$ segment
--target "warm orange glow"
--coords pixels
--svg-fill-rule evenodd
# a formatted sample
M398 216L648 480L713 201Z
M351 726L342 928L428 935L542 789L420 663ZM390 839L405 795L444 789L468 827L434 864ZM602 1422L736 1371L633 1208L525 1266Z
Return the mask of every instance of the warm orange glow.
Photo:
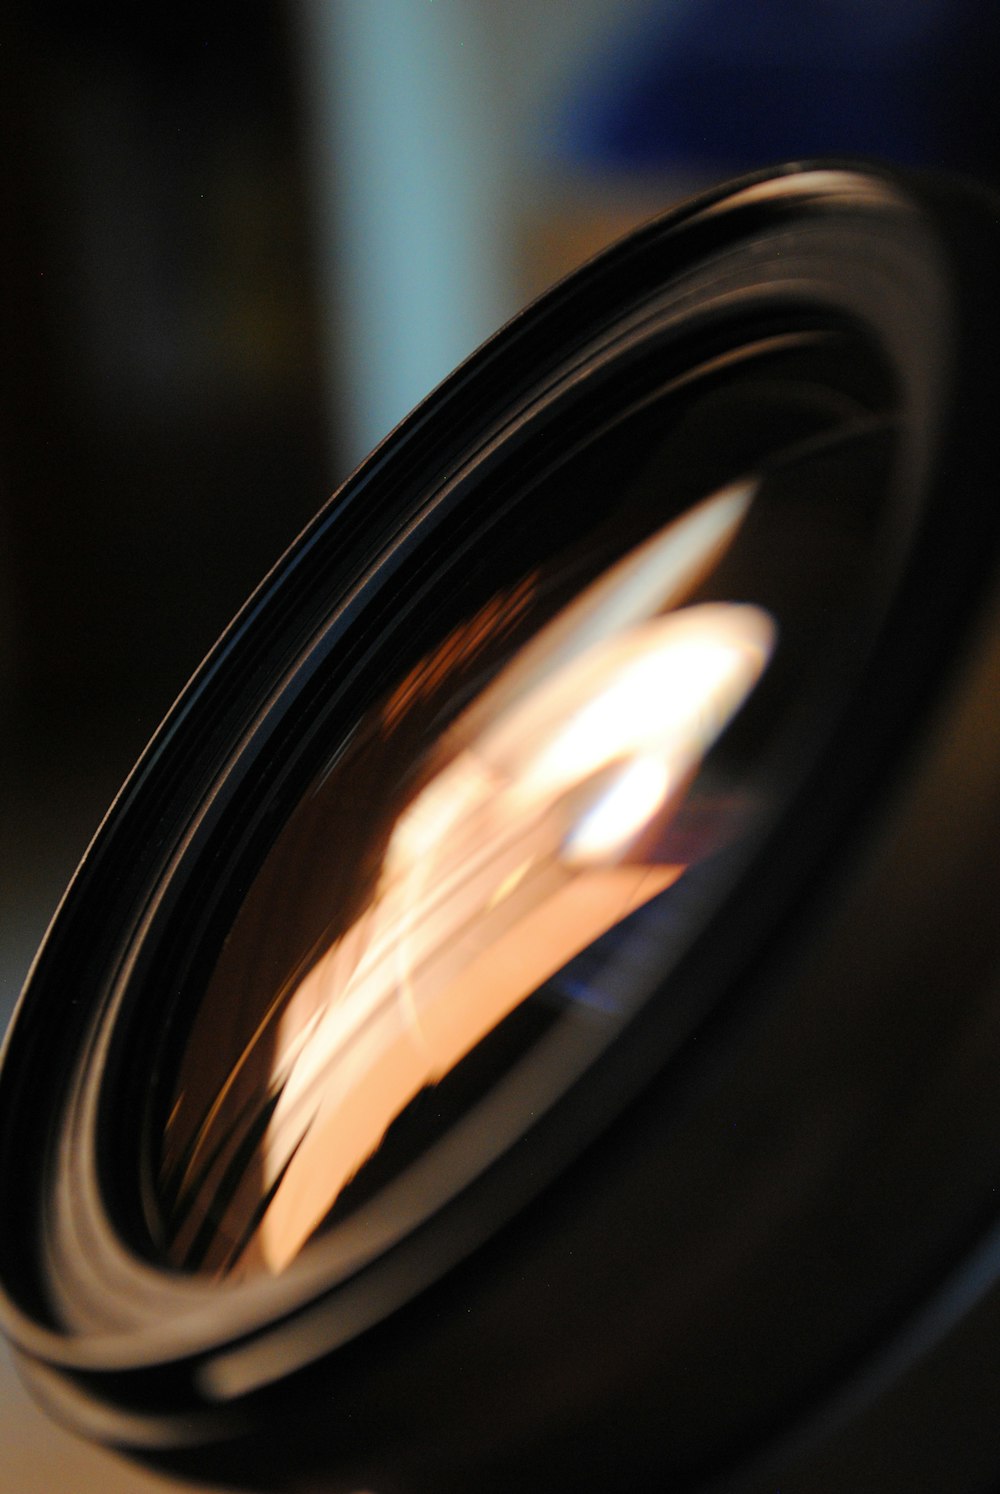
M533 896L520 914L510 908L496 931L473 924L464 938L432 960L415 979L399 984L388 1001L366 1014L373 1021L356 1024L347 1043L342 1022L316 1031L302 1053L303 1072L293 1075L299 1084L284 1091L269 1134L269 1162L275 1173L286 1163L289 1145L308 1126L263 1220L255 1246L255 1256L275 1272L283 1269L298 1253L345 1184L378 1145L391 1121L422 1089L448 1072L533 990L602 933L679 877L682 867L617 867L569 878L549 874L549 895L541 903ZM481 911L474 898L455 896L456 909L474 918ZM351 996L359 1003L376 999L374 990L354 985Z
M731 541L753 497L749 486L725 488L612 566L530 641L441 736L418 790L398 815L381 858L381 873L364 910L313 964L290 995L281 994L229 1077L229 1086L265 1028L269 1034L271 1106L251 1170L228 1202L237 1217L252 1218L260 1200L269 1200L233 1267L281 1270L297 1255L350 1179L378 1148L390 1124L424 1088L441 1080L529 995L584 949L682 875L685 867L634 848L653 845L671 819L707 752L755 686L774 648L775 627L768 614L751 605L714 603L676 607ZM186 1169L196 1188L213 1188L227 1165L229 1142L206 1164L213 1113L228 1103L224 1087L194 1141ZM486 608L471 627L452 636L444 651L475 648L479 630L498 621ZM393 721L428 673L419 669L393 697ZM182 1258L203 1216L193 1209L174 1242ZM435 678L446 666L440 649L427 667Z
M311 970L282 1017L279 1042L285 1084L268 1128L265 1190L283 1174L254 1247L271 1270L280 1270L296 1255L351 1176L374 1151L392 1120L421 1089L441 1078L532 991L607 930L678 877L683 867L618 865L629 844L678 790L755 683L772 647L773 624L758 608L716 605L692 608L627 628L577 654L565 649L561 672L544 678L513 701L429 783L400 817L388 847L381 892L364 919L362 948L354 928ZM610 765L617 768L610 784L601 775Z

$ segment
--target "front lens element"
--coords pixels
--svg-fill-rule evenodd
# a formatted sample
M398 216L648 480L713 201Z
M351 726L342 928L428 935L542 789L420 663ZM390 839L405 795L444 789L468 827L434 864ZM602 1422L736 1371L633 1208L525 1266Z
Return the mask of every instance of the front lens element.
M514 598L497 596L418 664L361 725L353 745L302 806L275 848L224 950L187 1049L164 1134L158 1187L168 1203L169 1254L176 1263L241 1272L255 1265L279 1272L293 1260L409 1104L441 1081L512 1012L584 950L683 876L688 864L669 849L669 836L709 750L754 688L775 648L776 624L766 609L740 601L685 602L731 545L754 499L751 483L726 488L673 521L605 570L519 647L462 710L449 698L470 648L509 627ZM287 941L279 926L297 913L276 884L288 859L307 864L321 888L332 858L323 937L288 971L280 971L264 1003L245 999ZM410 762L398 752L411 717L432 694L451 720ZM320 837L329 804L370 807L368 844ZM344 899L344 857L366 891ZM228 1028L233 1062L219 1066L220 1036Z
M313 1237L348 1222L366 1251L411 1229L524 1134L665 981L736 878L751 847L823 732L867 625L889 535L882 475L894 437L889 426L852 416L847 401L756 374L666 417L662 405L645 405L544 478L532 473L502 506L483 502L474 523L423 550L421 606L380 618L371 688L351 712L331 709L297 781L277 805L271 846L223 885L247 890L216 923L223 932L169 1026L153 1097L144 1186L153 1252L177 1269L232 1277L284 1271ZM785 453L765 467L734 459L720 482L724 459L703 441L708 420L751 451L773 426L786 434Z

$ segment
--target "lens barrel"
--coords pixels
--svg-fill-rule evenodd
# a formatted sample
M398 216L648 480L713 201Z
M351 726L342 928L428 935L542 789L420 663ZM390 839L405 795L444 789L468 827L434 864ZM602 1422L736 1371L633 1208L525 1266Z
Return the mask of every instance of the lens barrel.
M191 682L109 811L49 929L6 1042L0 1084L0 1312L28 1384L63 1422L168 1472L246 1489L432 1491L846 1490L985 1489L1000 1479L998 1225L1000 886L1000 505L996 502L1000 214L995 200L967 185L844 162L763 172L656 219L551 290L455 371L358 470L267 577Z

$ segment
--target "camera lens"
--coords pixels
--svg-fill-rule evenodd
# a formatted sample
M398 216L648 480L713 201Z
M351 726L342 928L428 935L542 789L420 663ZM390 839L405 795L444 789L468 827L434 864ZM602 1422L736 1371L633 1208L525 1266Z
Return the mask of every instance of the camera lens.
M489 602L440 642L360 724L351 741L298 807L267 858L233 926L187 1042L164 1130L158 1185L169 1224L171 1259L221 1269L284 1268L329 1213L411 1103L443 1080L541 986L554 1007L578 999L599 1009L611 1000L598 969L588 980L570 962L675 882L691 865L667 839L706 754L756 684L772 652L775 628L769 613L746 603L681 603L743 522L750 495L737 489L711 498L621 559L533 630L534 593L559 591L555 577L537 573Z
M847 630L855 643L876 589L868 570L885 514L855 472L887 429L856 431L860 416L772 456L772 471L736 481L678 514L621 554L623 540L670 512L670 443L637 482L637 513L620 494L613 525L548 557L461 618L361 718L308 787L264 860L226 936L167 1093L153 1184L165 1257L178 1266L241 1277L256 1268L283 1271L313 1234L341 1220L457 1126L521 1057L585 1022L595 1047L609 1040L629 1005L620 965L639 942L656 949L658 978L678 956L705 901L765 818L775 793L765 749L801 702L785 661L810 651L814 669L835 675ZM766 556L793 540L798 575L770 578ZM728 732L775 657L776 676L752 717ZM526 1125L512 1100L503 1130ZM420 1208L440 1202L425 1182Z
M8 1040L0 1089L0 1184L11 1222L0 1243L5 1318L27 1378L62 1418L165 1469L252 1488L537 1489L853 1487L855 1467L886 1467L885 1491L912 1489L914 1452L899 1408L921 1404L919 1456L965 1492L1000 1450L988 1424L973 1438L940 1386L983 1368L984 1312L944 1313L975 1256L994 1219L991 979L1000 951L981 892L996 867L995 583L993 209L967 189L837 165L763 174L651 224L552 291L458 371L369 459L264 582L189 687L120 795L52 925Z

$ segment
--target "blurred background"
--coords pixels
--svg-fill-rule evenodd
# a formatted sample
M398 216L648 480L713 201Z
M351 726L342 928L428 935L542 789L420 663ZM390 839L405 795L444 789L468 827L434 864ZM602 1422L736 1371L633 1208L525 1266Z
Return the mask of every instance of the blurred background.
M61 891L115 790L177 692L241 601L351 467L460 359L545 286L630 226L700 187L778 159L860 153L996 179L1000 152L995 94L1000 28L996 0L814 0L580 0L553 6L527 0L245 0L239 5L97 6L9 0L0 23L0 328L0 1028ZM170 1489L67 1437L32 1408L0 1354L0 1494Z

